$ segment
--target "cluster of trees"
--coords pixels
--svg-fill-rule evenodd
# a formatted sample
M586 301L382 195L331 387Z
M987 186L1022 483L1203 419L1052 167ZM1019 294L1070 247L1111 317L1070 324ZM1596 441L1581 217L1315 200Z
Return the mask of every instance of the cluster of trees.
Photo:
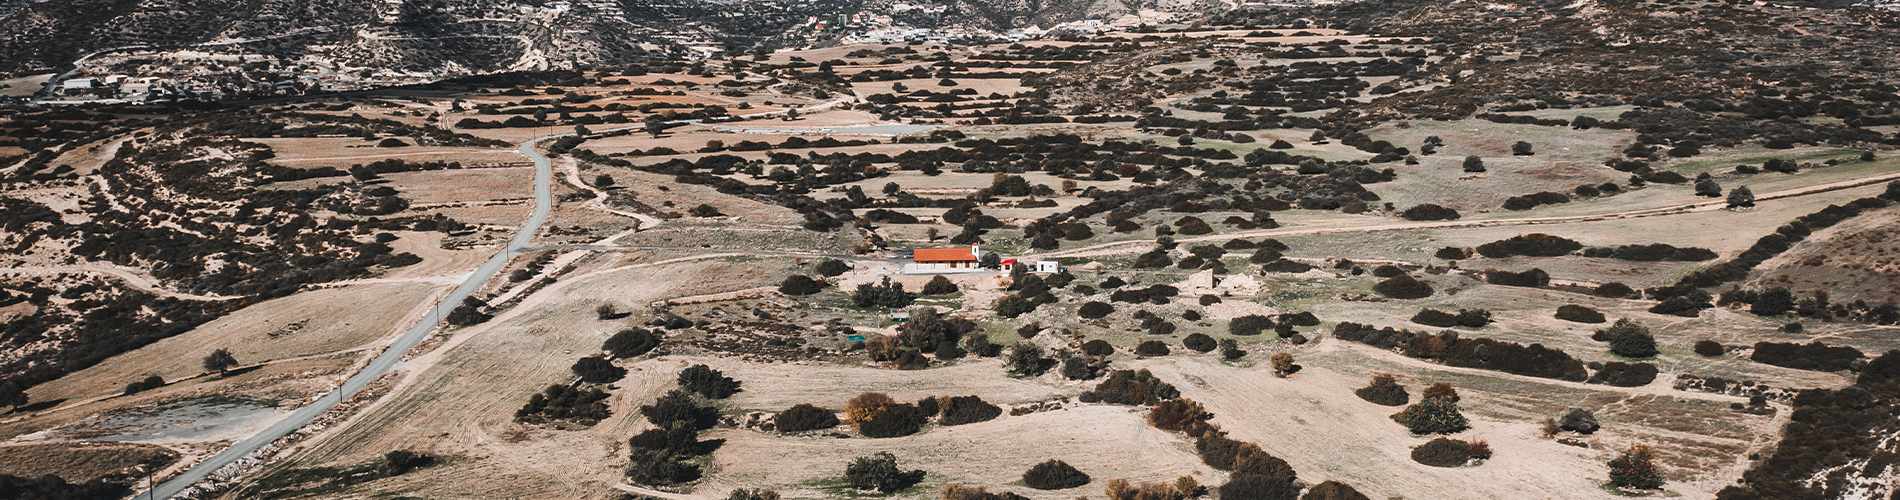
M1805 344L1773 342L1758 342L1754 347L1750 359L1761 363L1796 369L1830 372L1852 369L1864 356L1862 352L1850 346L1831 346L1818 341Z
M1718 493L1717 500L1758 500L1800 498L1830 498L1846 496L1852 491L1864 491L1850 479L1851 464L1866 464L1892 452L1880 449L1880 441L1867 436L1890 435L1900 431L1900 424L1891 416L1900 411L1900 351L1889 351L1867 364L1860 372L1853 385L1838 389L1819 389L1803 391L1795 397L1786 434L1776 447L1744 474L1740 484L1727 487ZM1815 477L1835 473L1826 481L1813 481ZM1872 473L1873 469L1862 469L1862 474Z
M1696 271L1678 280L1675 285L1654 290L1650 295L1665 299L1686 294L1693 290L1745 279L1752 269L1769 259L1784 252L1813 233L1858 216L1867 211L1887 207L1900 200L1900 180L1888 184L1886 191L1878 197L1861 198L1844 205L1831 205L1813 213L1807 214L1777 228L1775 232L1759 239L1745 251L1731 259Z
M1483 244L1476 247L1476 253L1491 258L1501 258L1517 256L1549 257L1567 255L1583 248L1581 243L1562 237L1540 233L1532 233Z
M845 408L846 422L855 425L859 431L867 437L880 438L901 437L917 433L934 417L940 425L951 426L989 421L1001 416L1002 408L982 400L979 396L927 397L915 403L899 403L882 393L864 393L849 400ZM807 430L815 428L828 428L835 425L835 420L821 427L811 427L828 423L826 419L820 417L810 410L800 410L808 415L797 417L808 422L802 422L794 429Z
M1797 297L1793 291L1785 287L1770 287L1758 290L1735 288L1725 291L1718 297L1717 304L1725 306L1740 304L1748 304L1750 312L1762 316L1773 317L1792 312L1801 317L1829 320L1838 318L1880 325L1900 324L1900 305L1890 302L1874 305L1862 300L1851 302L1832 302L1825 290L1817 290L1807 297Z
M610 416L610 411L605 401L609 394L594 387L575 387L564 385L550 385L541 392L532 395L527 403L515 413L515 421L529 423L545 423L557 421L568 421L586 426L590 426Z
M1445 328L1457 327L1474 328L1481 328L1490 324L1492 320L1491 314L1488 310L1480 309L1460 309L1455 314L1425 307L1411 318L1412 322L1430 326Z
M1513 196L1508 198L1503 202L1502 207L1508 210L1519 211L1530 210L1542 205L1564 204L1571 201L1571 197L1565 193L1548 191L1544 191L1525 195Z
M637 484L658 485L682 484L700 479L702 472L693 459L717 450L722 441L702 441L698 439L699 433L717 424L719 414L716 409L701 403L687 392L675 389L663 394L651 404L642 406L639 412L653 427L629 439L630 454L629 463L625 470L626 476Z
M1585 249L1582 253L1583 257L1600 258L1608 258L1637 261L1683 261L1687 262L1712 260L1717 257L1716 253L1709 249L1693 247L1680 247L1659 243L1635 244L1612 247L1593 247Z
M1437 334L1421 333L1387 327L1382 329L1367 325L1349 322L1343 322L1335 326L1334 336L1342 340L1358 342L1386 349L1398 348L1407 356L1438 361L1454 366L1495 370L1522 375L1565 380L1582 381L1587 380L1587 370L1582 362L1561 351L1537 344L1525 345L1488 339L1463 339L1454 331L1447 331Z
M1295 470L1284 461L1267 453L1257 445L1232 439L1217 425L1211 422L1213 415L1197 402L1173 398L1152 404L1147 420L1153 427L1172 432L1178 432L1195 439L1195 448L1204 463L1215 469L1230 472L1229 481L1218 488L1219 498L1238 498L1288 500L1299 498L1301 491ZM1305 498L1366 498L1345 485L1329 481L1315 486ZM1200 488L1197 484L1177 482L1177 488L1141 488L1140 491L1156 493L1158 496L1138 496L1134 498L1184 499L1193 497ZM1119 499L1128 498L1129 489L1110 483L1109 497Z
M857 307L863 308L880 307L888 309L893 309L907 307L915 300L915 295L907 292L902 283L893 281L886 275L879 284L861 283L851 295L852 300Z
M1174 386L1158 379L1148 371L1117 370L1110 373L1108 377L1093 389L1080 395L1078 399L1084 402L1101 402L1128 405L1151 405L1179 397L1180 393Z
M0 474L0 492L5 492L9 498L32 499L97 499L124 498L130 496L133 492L128 486L97 479L84 483L74 484L54 475L49 474L34 478L28 478L4 474Z

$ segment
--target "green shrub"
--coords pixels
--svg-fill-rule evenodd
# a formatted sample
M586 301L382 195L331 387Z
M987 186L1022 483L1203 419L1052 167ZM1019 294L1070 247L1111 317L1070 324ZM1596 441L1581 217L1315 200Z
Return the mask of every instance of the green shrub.
M904 490L920 482L926 474L923 470L904 470L899 467L894 456L886 451L874 455L856 458L847 468L844 475L845 483L860 491L876 491L884 494L888 494Z

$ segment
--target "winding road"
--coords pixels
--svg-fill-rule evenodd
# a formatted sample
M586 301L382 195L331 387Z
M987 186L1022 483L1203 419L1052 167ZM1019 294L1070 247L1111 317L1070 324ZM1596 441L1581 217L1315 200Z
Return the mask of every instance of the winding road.
M404 354L428 336L447 313L480 288L498 273L512 257L527 248L549 216L552 207L551 182L553 175L550 159L534 148L536 143L560 136L552 135L530 140L520 145L518 153L534 161L536 170L534 193L535 205L531 214L503 250L498 252L466 277L454 290L444 297L416 324L406 331L379 354L366 366L333 391L314 402L296 410L272 425L190 468L181 474L165 481L151 491L141 492L133 498L170 498L203 480L219 469L236 462L306 425L388 372L401 361Z

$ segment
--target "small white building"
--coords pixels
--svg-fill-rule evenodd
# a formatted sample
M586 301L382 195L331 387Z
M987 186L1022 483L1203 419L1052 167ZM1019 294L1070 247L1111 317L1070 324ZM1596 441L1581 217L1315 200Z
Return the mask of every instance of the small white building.
M101 86L99 79L87 77L89 78L78 78L62 81L60 90L63 95L75 95L89 93Z

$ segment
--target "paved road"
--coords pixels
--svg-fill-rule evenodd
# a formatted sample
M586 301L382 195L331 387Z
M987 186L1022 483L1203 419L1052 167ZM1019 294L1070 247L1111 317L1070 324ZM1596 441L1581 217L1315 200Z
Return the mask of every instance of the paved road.
M321 414L358 392L399 363L403 354L429 335L448 312L497 274L512 256L526 249L550 214L552 169L550 160L533 147L543 137L524 143L519 147L519 153L534 161L536 169L534 194L535 208L507 246L466 277L461 283L420 321L372 360L370 364L344 382L339 388L315 402L298 409L262 431L243 440L154 488L157 498L170 498L209 476L213 472L246 456L310 423ZM141 492L133 498L143 498L152 492Z
M499 252L470 274L447 296L426 314L423 320L404 333L363 369L348 379L336 390L313 403L300 408L262 431L241 441L148 491L141 491L132 498L143 498L155 492L157 497L170 498L184 491L224 466L231 464L308 424L386 373L401 361L402 355L426 337L449 311L499 273L511 257L526 250L550 214L552 204L551 185L553 176L551 160L533 147L538 142L572 134L555 134L532 139L520 145L518 152L533 161L536 169L534 190L535 206L529 218L520 228L503 251ZM842 97L802 109L807 111L828 109L855 101L855 97ZM773 115L783 112L764 112L739 116L745 118ZM678 120L676 124L697 123L701 120Z

